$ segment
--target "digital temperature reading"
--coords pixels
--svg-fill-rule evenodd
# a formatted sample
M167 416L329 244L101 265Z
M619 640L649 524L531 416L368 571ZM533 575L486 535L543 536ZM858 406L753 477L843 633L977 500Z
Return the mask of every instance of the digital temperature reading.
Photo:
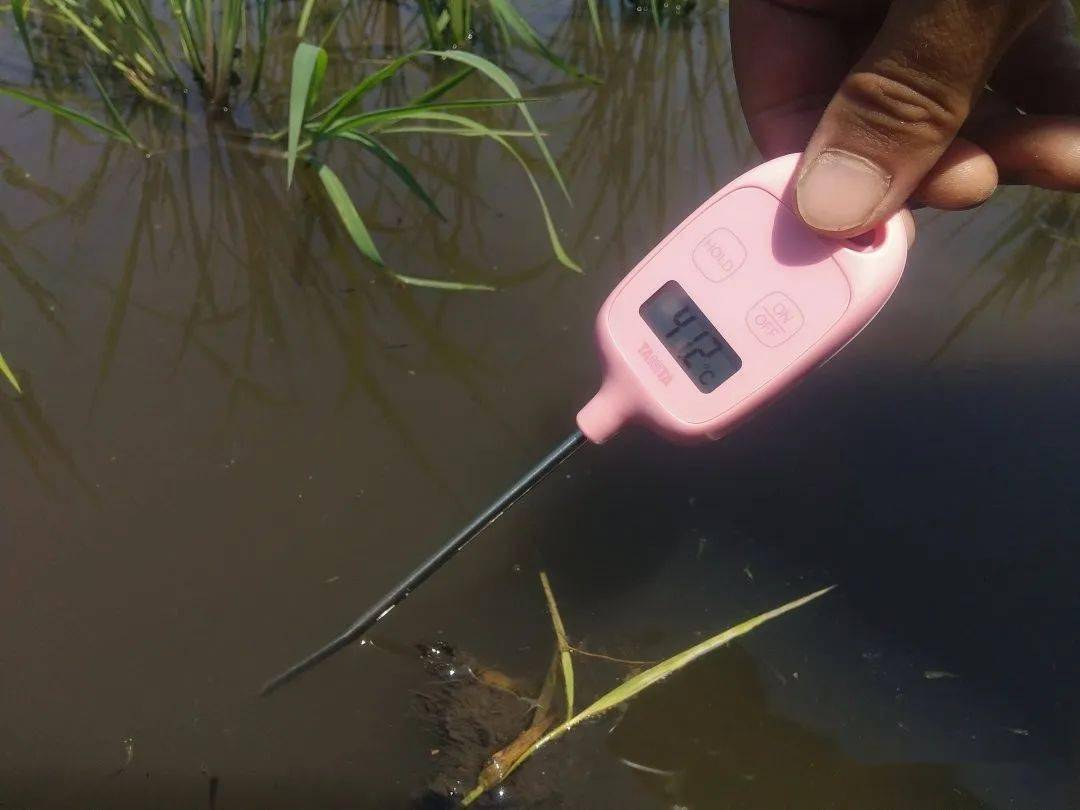
M742 361L685 291L681 285L670 280L642 305L639 311L642 318L703 394L711 392L737 372L742 367Z

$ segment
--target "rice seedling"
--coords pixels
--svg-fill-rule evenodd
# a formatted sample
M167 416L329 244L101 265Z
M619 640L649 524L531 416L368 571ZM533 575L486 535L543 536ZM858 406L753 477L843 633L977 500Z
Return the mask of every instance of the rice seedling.
M319 105L329 56L322 47L300 41L293 56L287 127L266 133L238 129L232 134L251 143L285 140L286 184L290 186L299 161L312 167L350 239L365 258L385 271L387 266L345 187L327 162L325 153L332 144L350 144L379 161L436 216L446 219L409 168L382 139L382 133L400 137L408 135L487 138L510 155L521 168L537 198L555 257L567 268L580 270L562 247L543 194L532 168L512 139L531 137L549 172L569 201L567 187L515 81L485 57L462 51L414 51L394 57L324 105ZM12 87L0 87L0 93L132 146L144 148L98 76L101 69L119 76L141 98L179 112L177 102L185 91L180 64L202 88L209 110L226 109L231 87L239 80L234 69L244 53L240 45L249 38L249 6L242 0L169 0L165 21L156 18L147 0L128 0L83 4L67 0L44 0L38 12L63 22L98 60L98 71L88 57L84 69L97 91L106 114L105 121L66 104ZM370 93L388 83L406 67L422 62L457 62L462 69L401 106L375 107L366 104ZM259 0L253 6L258 47L251 89L258 87L269 25L267 0ZM527 132L494 127L466 113L491 110L508 106L524 119ZM420 278L386 271L402 283L448 290L486 290L490 285ZM449 98L448 94L474 75L505 97ZM297 25L298 35L307 30L314 2L306 2ZM25 22L26 7L19 4L17 19Z
M549 608L557 640L556 653L561 657L567 704L567 719L555 726L551 719L550 708L552 687L547 686L556 673L553 661L543 694L548 694L542 711L538 710L520 736L508 745L493 755L479 776L476 785L462 800L462 807L470 805L509 776L541 748L554 741L582 723L592 720L626 702L705 655L753 631L762 625L804 606L833 590L835 586L819 590L754 617L721 632L632 676L575 714L572 709L573 691L573 671L568 659L572 648L567 644L565 630L546 574L541 573L541 582Z
M418 12L429 48L443 50L467 48L475 39L480 38L491 48L498 44L504 47L520 44L537 54L560 71L570 76L595 81L552 50L510 0L418 0Z

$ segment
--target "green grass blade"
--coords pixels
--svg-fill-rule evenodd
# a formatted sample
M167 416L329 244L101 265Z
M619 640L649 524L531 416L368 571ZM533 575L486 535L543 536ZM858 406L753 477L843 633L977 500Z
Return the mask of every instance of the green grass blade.
M339 217L354 243L364 256L380 267L385 267L385 263L351 198L337 174L326 163L318 166L318 176Z
M296 37L301 40L305 35L309 20L314 4L314 0L305 0L297 25Z
M460 127L443 127L416 125L391 126L380 130L381 134L387 135L394 134L431 134L464 137L489 137L489 133L480 132ZM532 133L526 130L491 129L490 133L506 138L532 138Z
M568 723L574 716L574 673L570 649L562 619L546 572L541 572L540 577L556 637L561 663L565 693L566 715Z
M248 97L253 98L256 94L260 86L263 72L268 41L269 6L270 0L256 0L256 27L258 39L255 62Z
M452 291L490 291L495 289L488 285L446 281L405 275L394 272L387 268L368 230L347 191L337 175L326 164L321 164L318 169L318 176L341 221L355 244L362 254L398 281L410 285Z
M422 105L430 103L440 98L463 81L474 72L474 68L470 67L466 67L456 73L425 91L414 99L412 103L415 105Z
M408 62L415 58L416 54L410 53L396 58L386 65L365 77L358 83L336 99L327 110L317 113L314 117L320 119L321 123L317 134L323 134L350 107L372 89L393 76Z
M12 0L11 9L15 24L20 37L29 57L33 60L33 55L28 31L26 14L29 3L29 0Z
M496 288L490 285L477 283L444 281L428 278L411 276L389 271L388 272L398 281L407 285L449 291L479 291L488 292L495 291Z
M588 10L595 35L600 46L604 47L604 42L599 13L598 0L587 0Z
M188 4L183 0L169 0L169 7L176 22L181 47L184 57L188 62L192 70L199 76L205 76L205 68L203 64L201 52L197 44L198 36L196 29L188 12Z
M399 116L399 120L437 120L455 124L462 128L469 129L496 142L514 157L526 175L540 206L552 248L559 262L569 269L581 273L582 269L565 251L558 236L555 226L542 191L532 171L517 149L508 141L486 126L467 117L438 110L425 110L423 111L406 111Z
M517 37L555 67L570 76L587 80L599 84L598 80L570 64L551 50L534 29L509 0L489 0L490 6L497 19Z
M68 107L23 92L14 88L6 87L0 87L0 95L4 95L14 98L30 105L49 112L65 119L85 126L119 140L127 141L128 139L123 133L89 116Z
M326 51L316 46L305 43L298 43L293 60L290 94L287 157L287 186L291 186L304 120L314 93L318 92L318 86L325 72L327 57Z
M504 779L540 748L561 736L574 727L603 713L623 703L699 658L736 639L749 633L764 624L801 607L833 590L835 586L812 593L741 623L659 663L627 680L570 719L553 729L524 752L521 757L504 770L501 775ZM468 806L494 785L481 784L466 796L461 806Z
M0 356L0 375L7 379L12 386L20 395L23 393L20 385L15 375L1 353Z
M517 101L513 99L493 98L495 99L465 99L450 101L441 101L425 105L414 105L399 107L389 107L338 118L336 122L324 130L318 128L314 134L331 136L343 132L380 123L386 123L411 117L415 113L430 110L461 109L487 109L506 106L516 106Z
M568 202L572 200L564 180L516 84L506 72L488 60L466 51L454 50L456 51L434 51L428 52L435 56L460 62L474 68L500 87L509 97L519 102L517 106L529 129L533 132L535 141L546 163Z
M88 63L86 68L105 106L114 127L132 146L139 147L139 144L130 131L115 105L97 76Z
M398 178L437 216L445 222L446 218L432 198L416 179L410 170L403 164L391 150L371 136L360 132L343 132L339 137L360 144L390 168Z

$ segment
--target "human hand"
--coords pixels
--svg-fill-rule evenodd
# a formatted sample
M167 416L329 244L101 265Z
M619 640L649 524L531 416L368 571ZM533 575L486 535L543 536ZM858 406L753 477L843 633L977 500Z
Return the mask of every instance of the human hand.
M964 209L985 201L1001 181L1080 191L1080 48L1073 35L1075 18L1067 0L732 0L732 51L741 102L752 136L766 158L804 150L796 193L800 215L813 229L835 236L851 236L867 230L911 201L942 209Z

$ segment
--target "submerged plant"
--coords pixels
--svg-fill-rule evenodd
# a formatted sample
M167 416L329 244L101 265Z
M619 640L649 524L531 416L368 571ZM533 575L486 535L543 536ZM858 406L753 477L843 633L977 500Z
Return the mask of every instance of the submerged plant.
M542 747L554 741L575 727L617 707L707 654L783 615L804 606L831 591L835 586L819 590L747 620L660 662L631 677L578 712L573 713L573 671L565 631L546 574L541 573L541 580L557 637L556 658L561 659L567 705L567 719L555 726L550 709L554 686L552 682L557 675L554 659L541 694L547 700L537 700L538 708L526 728L518 738L493 755L479 777L476 786L462 799L462 806L468 806L504 780Z
M417 0L419 15L429 47L440 50L465 48L478 36L494 46L496 37L504 47L517 42L536 53L559 70L573 77L590 78L552 50L510 0ZM596 0L588 0L595 11Z

